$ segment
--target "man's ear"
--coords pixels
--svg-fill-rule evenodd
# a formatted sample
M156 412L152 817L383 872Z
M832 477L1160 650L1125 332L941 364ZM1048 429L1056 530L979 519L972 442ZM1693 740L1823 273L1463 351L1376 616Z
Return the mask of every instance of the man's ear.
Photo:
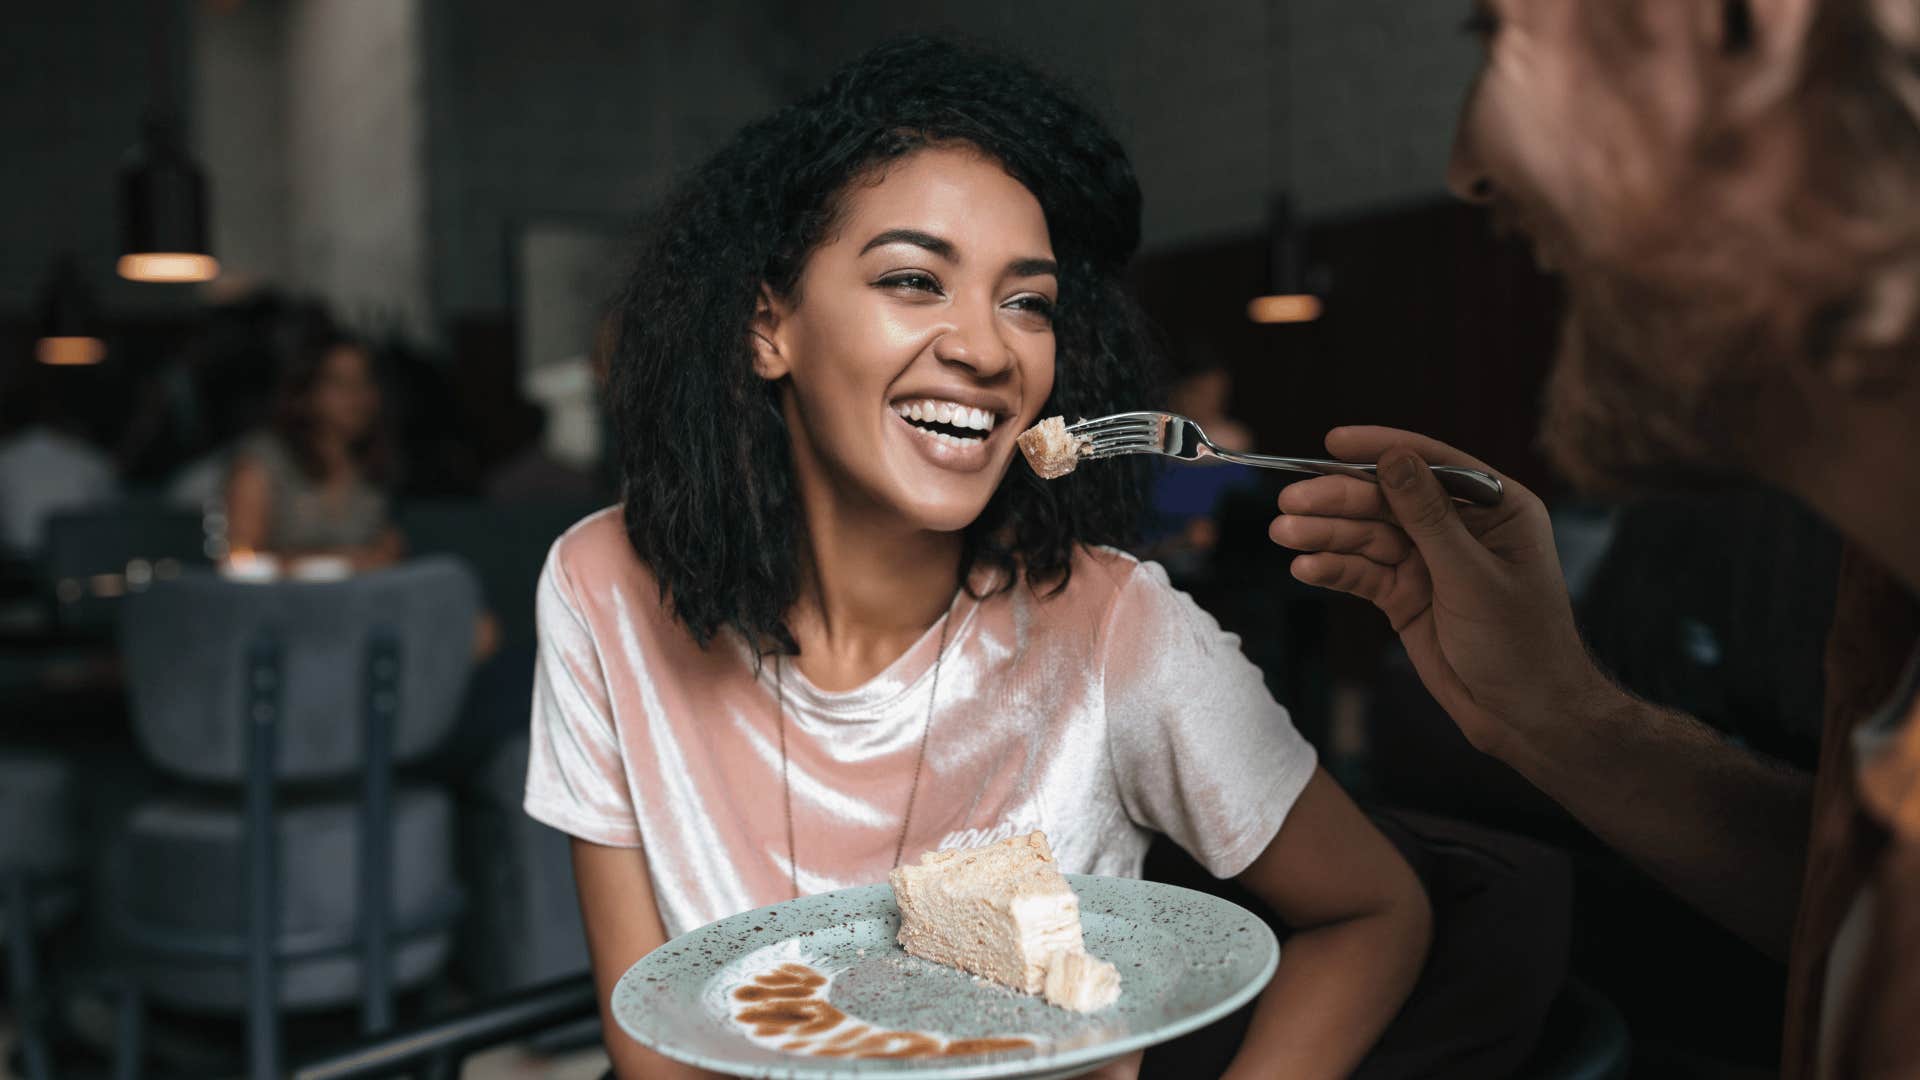
M749 328L752 347L754 351L754 371L762 378L772 382L785 377L790 373L790 364L782 346L781 328L790 312L787 302L775 295L770 287L762 284Z

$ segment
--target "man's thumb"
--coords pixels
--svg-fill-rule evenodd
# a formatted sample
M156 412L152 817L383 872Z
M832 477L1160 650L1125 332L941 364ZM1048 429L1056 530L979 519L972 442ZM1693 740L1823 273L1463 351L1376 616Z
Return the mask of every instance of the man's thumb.
M1378 474L1383 494L1396 521L1420 550L1430 566L1466 556L1479 545L1462 523L1453 502L1425 462L1413 451L1391 451L1380 460Z

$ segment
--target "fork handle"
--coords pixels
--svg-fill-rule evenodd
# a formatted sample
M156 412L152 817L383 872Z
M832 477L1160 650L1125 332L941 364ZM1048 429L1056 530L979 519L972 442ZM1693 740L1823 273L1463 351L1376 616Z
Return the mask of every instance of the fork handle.
M1221 459L1250 466L1317 475L1344 475L1377 483L1377 465L1324 460L1292 458L1217 450L1213 452ZM1457 502L1489 507L1497 505L1503 497L1503 485L1498 478L1483 471L1455 466L1429 466L1445 491Z

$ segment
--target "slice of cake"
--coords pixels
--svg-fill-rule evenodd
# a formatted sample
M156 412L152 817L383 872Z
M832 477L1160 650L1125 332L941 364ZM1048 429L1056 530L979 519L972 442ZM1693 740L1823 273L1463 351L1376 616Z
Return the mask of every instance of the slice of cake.
M1077 897L1059 870L1043 833L1036 832L978 848L927 853L918 865L899 866L889 876L902 917L898 941L912 955L966 971L1028 994L1042 994L1055 1005L1084 1013L1104 1008L1118 997L1121 981L1114 966L1085 953Z
M1038 476L1044 479L1055 479L1073 472L1077 466L1081 442L1069 433L1063 417L1056 416L1043 420L1020 435L1017 442L1028 462Z

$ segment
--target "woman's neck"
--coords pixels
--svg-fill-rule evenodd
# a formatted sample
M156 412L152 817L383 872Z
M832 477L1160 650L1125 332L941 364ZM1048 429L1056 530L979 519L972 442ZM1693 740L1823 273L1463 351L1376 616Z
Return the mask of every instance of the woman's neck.
M820 689L835 691L861 686L901 656L952 606L964 544L962 534L931 532L902 526L892 515L850 513L835 506L805 512L807 528L801 594L789 623L802 652L795 665Z

